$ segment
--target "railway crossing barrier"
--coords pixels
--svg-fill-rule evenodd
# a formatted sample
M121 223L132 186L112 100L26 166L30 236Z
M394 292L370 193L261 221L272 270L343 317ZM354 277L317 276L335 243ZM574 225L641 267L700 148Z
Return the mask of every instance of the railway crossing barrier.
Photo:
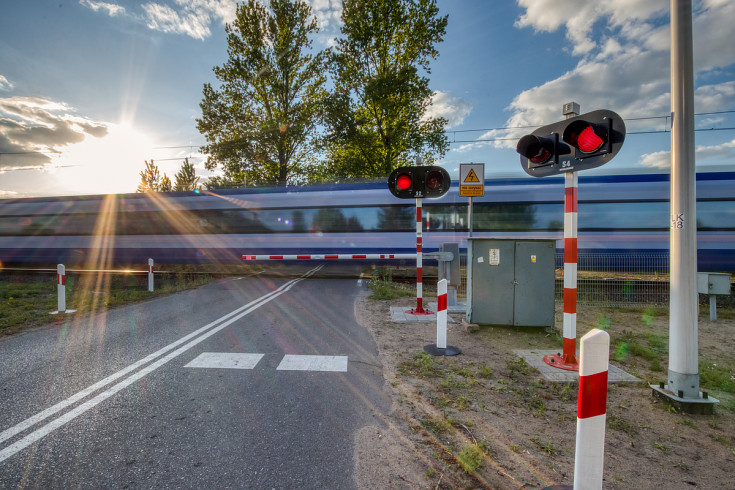
M451 244L443 244L441 251L428 253L370 254L319 254L287 255L242 255L242 261L272 261L333 260L405 260L416 259L420 255L429 260L435 260L439 262L439 280L445 279L452 283L454 293L448 304L453 307L456 303L456 283L460 282L459 264L460 258L457 245L456 251L444 251L452 249ZM406 314L434 314L419 307L415 310L408 310ZM417 285L421 285L422 281L422 272L420 264L417 269ZM422 287L417 286L417 304L421 306Z

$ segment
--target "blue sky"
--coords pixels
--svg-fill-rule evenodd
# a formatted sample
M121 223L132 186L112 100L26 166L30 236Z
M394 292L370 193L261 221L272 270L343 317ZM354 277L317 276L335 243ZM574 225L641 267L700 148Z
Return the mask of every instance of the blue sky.
M204 82L216 83L211 69L226 59L225 22L233 20L235 2L228 0L165 0L135 1L113 0L5 0L0 7L0 197L134 192L146 159L152 159L172 178L186 156L195 164L199 175L206 176L199 147L205 140L195 128ZM630 135L614 161L591 172L665 171L669 165L670 132L669 57L669 0L611 0L605 3L582 0L438 0L441 13L450 15L447 31L438 59L432 63L431 87L435 92L432 111L449 119L450 150L441 162L456 178L459 162L485 162L486 177L523 176L515 146L518 137L531 130L513 128L546 124L561 119L561 104L578 101L583 112L604 108L614 110L626 119L628 132L652 132ZM735 168L735 129L735 113L735 3L730 0L694 0L695 105L697 132L697 168L712 170ZM309 0L322 28L315 45L323 48L339 35L340 0Z

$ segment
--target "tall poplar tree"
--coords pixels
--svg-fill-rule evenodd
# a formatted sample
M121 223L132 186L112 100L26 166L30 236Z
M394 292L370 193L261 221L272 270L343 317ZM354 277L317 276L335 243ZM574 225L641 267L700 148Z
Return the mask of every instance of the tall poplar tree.
M220 165L224 171L224 181L282 185L299 182L317 164L312 144L317 132L318 115L324 95L325 73L322 54L310 54L312 41L310 36L318 32L317 22L308 4L302 0L271 0L267 2L247 0L238 6L235 21L226 26L228 45L228 61L213 70L221 86L215 89L209 84L204 84L201 119L197 119L197 127L209 143L201 149L208 155L206 166L210 171Z
M335 88L329 99L325 121L329 131L324 141L329 157L330 174L346 177L360 177L386 175L397 166L411 164L418 155L427 164L446 154L448 142L444 129L446 119L425 117L432 93L429 87L430 61L438 56L436 45L443 40L448 16L441 17L435 0L344 0L342 16L342 38L338 40L331 62Z

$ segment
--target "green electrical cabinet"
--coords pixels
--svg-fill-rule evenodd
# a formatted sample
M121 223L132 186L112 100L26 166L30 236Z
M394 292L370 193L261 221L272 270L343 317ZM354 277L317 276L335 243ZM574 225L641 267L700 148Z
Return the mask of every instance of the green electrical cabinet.
M554 313L555 261L556 257L555 240L529 240L470 238L468 246L468 268L467 293L468 299L467 318L470 323L496 325L525 326L554 326Z

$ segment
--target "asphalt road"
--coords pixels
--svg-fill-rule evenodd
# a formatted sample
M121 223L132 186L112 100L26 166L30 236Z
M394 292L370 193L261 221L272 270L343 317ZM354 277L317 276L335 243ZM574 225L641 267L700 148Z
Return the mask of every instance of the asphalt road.
M367 425L380 424L378 415L390 410L372 336L354 321L354 299L365 286L355 279L246 277L224 279L198 289L84 318L69 317L58 323L0 340L0 488L355 488L353 450L355 432Z

